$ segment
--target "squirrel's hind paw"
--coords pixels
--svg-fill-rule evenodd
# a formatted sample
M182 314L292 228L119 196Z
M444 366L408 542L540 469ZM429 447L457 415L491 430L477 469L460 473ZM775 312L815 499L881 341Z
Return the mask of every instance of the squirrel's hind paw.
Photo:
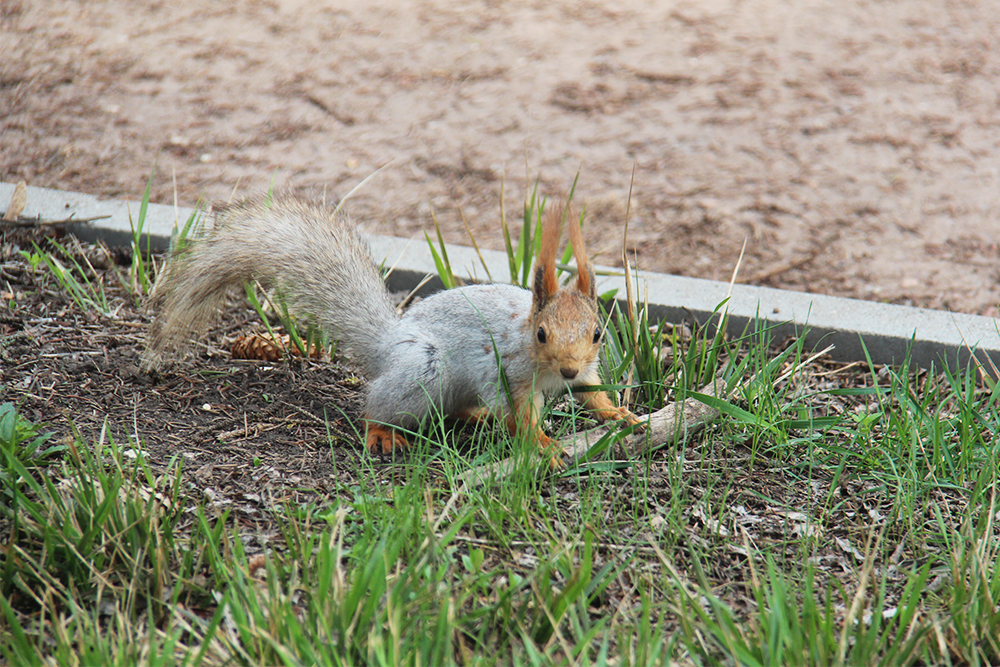
M371 422L366 422L367 434L366 440L368 449L374 454L386 454L407 448L409 444L407 440L403 435L391 428L383 425Z

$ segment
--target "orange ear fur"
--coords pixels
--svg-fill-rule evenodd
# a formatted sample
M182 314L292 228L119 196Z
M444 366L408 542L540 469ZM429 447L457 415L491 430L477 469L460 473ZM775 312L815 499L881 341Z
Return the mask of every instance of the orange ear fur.
M542 236L538 260L536 264L534 288L536 295L550 296L559 290L555 270L560 238L564 207L559 206L551 208L545 217L542 227ZM540 295L538 287L542 288Z
M594 296L595 287L594 280L594 276L590 266L579 222L571 219L569 223L569 238L578 267L577 288L581 293L590 297Z

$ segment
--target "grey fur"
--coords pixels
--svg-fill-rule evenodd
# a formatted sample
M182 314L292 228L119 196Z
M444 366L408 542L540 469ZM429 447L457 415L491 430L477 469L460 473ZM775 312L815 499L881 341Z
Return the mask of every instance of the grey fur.
M500 380L497 361L498 355L510 387L529 387L536 381L537 364L533 356L533 334L528 325L532 302L531 292L514 286L495 284L468 286L437 293L411 308L393 329L388 330L378 345L381 366L373 376L369 386L368 417L376 421L412 427L434 407L447 415L482 405L501 415L509 411L508 398Z
M207 237L194 242L190 250L173 258L163 279L157 284L156 293L163 305L160 318L154 327L146 357L147 368L157 365L166 349L184 342L193 334L202 332L232 289L254 279L277 288L294 313L309 314L345 347L369 375L378 365L376 342L398 319L368 247L344 215L334 216L332 210L291 199L274 201L250 200L216 210L215 226Z
M510 386L546 392L566 386L563 380L551 372L540 372L533 353L532 292L510 285L469 286L438 293L420 302L399 319L368 247L344 215L334 216L328 209L293 200L279 200L269 203L255 199L220 209L212 232L173 259L156 291L162 304L162 313L151 334L145 365L156 366L165 351L204 329L232 289L253 278L277 287L294 313L309 314L348 350L369 378L365 416L372 421L412 428L433 409L447 415L481 405L501 414L511 410L498 373L498 354Z

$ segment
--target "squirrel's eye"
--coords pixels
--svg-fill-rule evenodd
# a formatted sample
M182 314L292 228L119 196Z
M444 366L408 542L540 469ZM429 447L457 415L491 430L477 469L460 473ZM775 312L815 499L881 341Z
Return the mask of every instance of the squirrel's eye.
M597 327L594 332L593 343L596 344L600 342L602 337L602 333L599 327Z
M543 327L539 327L537 334L537 339L540 344L546 344L546 335L545 331Z

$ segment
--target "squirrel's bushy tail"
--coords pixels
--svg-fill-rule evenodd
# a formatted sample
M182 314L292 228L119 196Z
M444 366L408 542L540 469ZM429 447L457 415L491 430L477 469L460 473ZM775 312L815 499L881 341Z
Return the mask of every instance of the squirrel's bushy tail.
M154 301L160 304L160 314L152 329L144 363L148 368L158 364L166 350L183 345L192 334L202 333L225 301L230 290L252 279L277 288L292 313L310 316L346 349L369 374L378 368L377 342L398 318L367 245L343 215L335 215L330 208L277 198L269 200L255 199L221 207L215 211L215 225L209 233L172 257L154 291Z

